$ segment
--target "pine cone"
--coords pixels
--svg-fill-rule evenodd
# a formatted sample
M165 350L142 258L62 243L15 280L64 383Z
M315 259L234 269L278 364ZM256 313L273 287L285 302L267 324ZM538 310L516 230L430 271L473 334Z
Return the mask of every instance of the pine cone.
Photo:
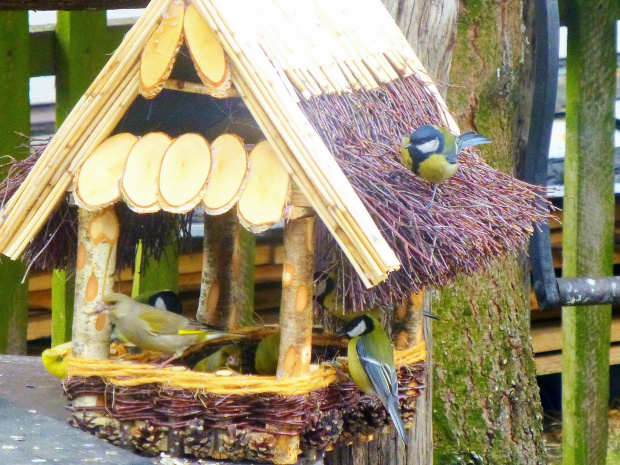
M247 453L246 457L250 460L257 462L272 462L276 446L276 439L274 435L267 433L254 432L247 435L250 437L247 444Z
M309 416L308 421L308 425L301 438L302 450L325 450L335 443L340 435L343 431L343 415L338 409L331 409L324 413L316 413Z
M161 452L167 450L167 438L168 428L155 426L146 421L136 421L134 426L130 430L130 435L133 443L137 449L146 455L153 456L157 455Z
M218 458L228 458L229 460L236 461L243 459L245 456L247 442L245 429L238 429L234 426L228 427L230 428L220 430L221 432L218 437L219 441L219 451L222 456Z
M206 427L204 420L196 419L191 421L189 425L185 427L185 437L184 442L185 452L199 458L208 458L212 457L215 439L214 431L210 428Z

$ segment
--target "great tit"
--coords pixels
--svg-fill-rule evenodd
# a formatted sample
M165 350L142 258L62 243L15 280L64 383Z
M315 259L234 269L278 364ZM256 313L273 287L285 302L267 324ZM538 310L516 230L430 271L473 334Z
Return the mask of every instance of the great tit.
M242 353L242 349L236 345L225 345L215 352L194 365L193 370L196 371L213 373L222 368L227 368L236 372L241 373Z
M178 294L170 290L158 290L156 291L149 291L139 294L135 299L136 301L164 310L181 315L183 312L182 304Z
M367 395L377 395L391 418L403 442L407 445L407 438L405 430L400 414L400 406L398 398L398 384L394 362L394 355L392 345L383 328L378 320L368 315L363 315L350 320L337 334L345 335L351 338L348 345L348 362L350 375L357 387Z
M207 329L202 325L181 315L140 303L124 294L114 293L103 297L102 302L106 307L99 310L109 313L111 323L114 324L121 340L127 341L143 349L159 351L172 357L164 363L164 365L181 356L185 349L200 342L237 335Z
M330 311L339 319L343 314L343 297L337 298L336 283L332 275L325 275L320 272L315 272L314 279L317 280L314 298L322 307ZM438 316L425 310L423 316L439 320Z
M42 351L42 359L44 367L53 375L59 378L67 378L67 355L71 354L72 350L72 342L70 341L46 350Z
M258 374L272 376L276 374L279 354L279 349L281 333L277 332L261 340L256 349L255 362L255 369Z
M401 157L405 166L426 181L435 185L431 202L433 201L438 184L446 180L456 173L458 166L458 156L463 149L473 146L491 143L488 138L472 132L467 132L457 136L453 135L449 130L432 125L427 124L419 127L408 137L403 138L401 146Z

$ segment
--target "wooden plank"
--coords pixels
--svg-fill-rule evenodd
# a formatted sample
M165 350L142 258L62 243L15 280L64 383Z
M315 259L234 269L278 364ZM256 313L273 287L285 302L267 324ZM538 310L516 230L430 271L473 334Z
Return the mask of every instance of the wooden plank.
M18 159L28 155L28 150L16 150L17 147L28 141L17 133L29 134L30 124L29 83L29 52L28 11L0 12L0 74L2 81L0 88L0 106L2 113L0 120L0 155L10 154ZM0 257L0 264L0 345L0 353L22 354L26 353L28 308L27 303L28 284L21 282L26 272L26 265L18 261L12 261L5 257Z
M555 351L562 350L563 342L561 320L545 320L532 323L531 331L532 337L532 346L536 354ZM611 327L611 343L620 342L620 315L615 315L612 320Z
M614 108L617 60L616 55L616 17L617 0L573 0L570 4L571 14L567 16L568 35L567 52L565 188L563 238L563 276L567 278L583 276L593 278L613 275L614 226L615 208L614 181L614 137L615 127ZM562 406L563 418L563 464L605 464L607 454L611 305L586 307L564 307L562 316L563 346Z
M36 10L40 11L65 10L97 10L122 9L143 8L148 4L148 0L0 0L0 10Z
M562 353L557 354L545 354L536 356L535 360L536 366L536 372L538 376L562 372ZM617 344L610 347L610 356L609 365L616 365L620 364L620 345Z

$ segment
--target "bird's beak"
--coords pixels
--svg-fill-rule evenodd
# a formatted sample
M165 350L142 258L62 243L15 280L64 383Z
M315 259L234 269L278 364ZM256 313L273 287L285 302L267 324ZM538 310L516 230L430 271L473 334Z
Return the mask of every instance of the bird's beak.
M343 337L347 336L346 332L344 331L344 327L339 329L335 332L335 335L338 337Z
M110 310L110 306L106 303L104 301L100 301L96 304L95 308L95 312L98 313L108 314Z
M413 143L410 143L406 146L404 147L408 149L410 148L414 148L414 147Z

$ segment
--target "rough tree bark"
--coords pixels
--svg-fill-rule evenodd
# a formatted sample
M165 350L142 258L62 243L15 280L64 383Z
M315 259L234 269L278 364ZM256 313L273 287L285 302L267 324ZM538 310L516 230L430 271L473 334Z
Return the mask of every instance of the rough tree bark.
M435 376L433 401L435 450L435 463L448 464L482 463L505 464L532 464L546 462L542 436L542 416L530 338L528 300L523 284L524 273L517 257L499 258L495 266L483 273L460 278L454 285L442 290L432 309L441 318L434 326L435 350ZM513 174L524 144L531 106L529 90L531 86L533 2L484 1L464 1L459 16L458 40L453 55L448 103L463 130L476 130L494 141L482 150L485 159L491 166Z

